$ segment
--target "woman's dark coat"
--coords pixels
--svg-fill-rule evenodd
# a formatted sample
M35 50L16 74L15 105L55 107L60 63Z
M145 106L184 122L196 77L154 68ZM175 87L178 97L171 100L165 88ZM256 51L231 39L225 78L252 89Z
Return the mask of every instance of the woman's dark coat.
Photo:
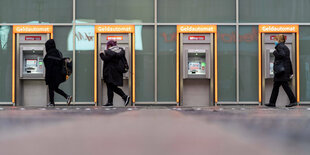
M56 46L54 40L50 39L45 44L46 51L47 53L43 60L46 69L45 72L45 77L46 85L51 85L58 86L58 85L66 80L62 70L63 70L63 62L61 59L63 58L62 54L58 49L57 51ZM60 58L60 60L56 60L48 57L50 56Z
M103 61L104 61L103 74L104 81L107 83L109 83L113 84L117 86L123 86L123 74L120 70L119 65L119 61L124 55L125 57L125 53L124 49L117 46L112 46L114 47L110 47L109 49L104 51L104 53L100 53L100 56Z
M290 80L290 76L293 74L292 63L291 65L290 55L290 51L288 47L283 43L279 43L275 48L276 49L273 53L275 57L274 65L274 69L275 68L282 63L285 69L286 70L282 73L278 74L275 75L274 80L276 82L284 81L288 81Z

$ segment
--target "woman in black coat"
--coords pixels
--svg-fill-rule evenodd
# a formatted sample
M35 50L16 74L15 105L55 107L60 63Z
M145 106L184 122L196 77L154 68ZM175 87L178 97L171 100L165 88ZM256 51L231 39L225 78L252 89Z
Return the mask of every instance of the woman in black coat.
M62 57L63 59L62 53L58 50L56 48L55 42L53 39L49 39L45 44L46 51L47 53L43 60L46 69L45 72L45 77L46 85L48 85L50 102L48 106L55 106L54 97L54 91L67 99L67 105L71 105L70 104L72 100L72 97L68 95L60 89L58 88L60 84L66 80L66 78L62 71L63 69L63 64Z
M270 103L265 106L274 107L278 96L279 90L279 88L282 84L282 86L289 98L290 102L290 104L285 106L288 107L292 107L297 105L295 96L290 88L288 83L291 79L293 75L293 70L290 58L290 52L289 48L285 45L285 37L283 34L279 34L275 39L275 45L276 45L275 49L276 49L273 53L275 57L274 64L274 83L272 93L269 102ZM284 67L284 71L280 71L282 67Z
M127 95L119 88L116 86L123 86L123 73L120 71L119 64L120 59L125 56L125 52L123 48L117 46L117 42L113 40L109 40L107 44L107 50L104 50L106 51L99 53L101 58L104 62L103 73L103 77L105 82L107 86L108 103L107 103L103 106L113 106L113 102L114 92L121 96L124 101L125 106L127 106L131 98Z

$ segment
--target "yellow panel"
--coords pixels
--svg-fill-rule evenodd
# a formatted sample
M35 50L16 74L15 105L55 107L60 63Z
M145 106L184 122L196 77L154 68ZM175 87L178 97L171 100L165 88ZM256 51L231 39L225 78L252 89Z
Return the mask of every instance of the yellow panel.
M297 71L296 75L297 83L297 89L296 87L297 91L296 89L297 93L296 91L297 95L297 102L300 102L300 66L299 62L300 64L299 57L300 59L299 54L299 49L300 51L299 46L299 32L297 32L296 40L297 44L296 42L297 46L296 55L296 63Z
M214 54L214 68L215 72L214 75L215 73L214 79L215 77L215 86L214 90L215 94L214 93L215 97L215 103L219 102L218 101L218 58L217 53L218 55L217 50L217 33L215 33L215 37L214 41L215 39L215 43L214 47L215 45Z
M135 98L135 33L133 33L132 40L132 49L133 47L132 52L132 67L133 65L132 70L132 84L133 82L132 89L132 101L134 104L136 99Z
M180 53L179 48L179 33L177 33L177 42L176 47L177 45L176 50L177 48L176 55L176 102L179 103L179 51Z
M97 34L95 34L94 43L95 41L94 49L95 47L94 54L94 102L97 106Z
M257 34L260 36L258 36L259 44L259 49L258 53L259 57L258 55L259 58L258 63L259 61L258 67L259 65L259 78L258 76L259 82L259 103L263 102L262 101L262 91L261 93L262 89L261 91L262 87L262 75L261 60L262 60L261 55L261 33Z
M12 40L13 44L11 45L13 46L12 51L12 103L15 103L15 33L13 33Z

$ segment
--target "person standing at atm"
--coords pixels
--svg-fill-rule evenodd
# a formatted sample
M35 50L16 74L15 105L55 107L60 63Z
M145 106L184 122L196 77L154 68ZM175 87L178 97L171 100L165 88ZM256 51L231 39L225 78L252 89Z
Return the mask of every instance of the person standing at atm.
M118 86L123 86L123 72L120 71L120 68L119 63L122 58L125 57L125 50L122 48L117 46L117 42L113 40L109 40L107 43L107 49L99 54L104 63L103 72L104 83L105 82L107 87L107 91L108 101L104 106L113 106L113 102L114 92L121 96L124 101L125 106L127 106L130 100L130 96L126 95Z
M62 72L63 66L63 60L62 62L63 57L62 53L57 49L56 50L56 45L54 40L53 39L49 39L45 44L45 46L47 53L43 60L45 65L46 71L45 77L46 85L48 85L50 102L47 106L51 107L55 106L54 97L54 92L55 92L61 95L66 98L67 102L67 105L71 105L70 104L72 100L72 96L68 95L63 91L60 88L59 90L59 86L62 82L66 81L66 77L64 76Z
M274 81L272 93L268 104L264 104L269 107L273 107L277 106L275 104L278 96L279 90L279 88L282 84L282 86L289 98L290 102L291 103L285 106L288 107L292 107L297 105L297 100L289 86L288 82L292 79L293 75L293 71L292 64L290 58L290 52L289 48L285 45L285 37L283 34L279 34L279 35L275 37L275 49L276 49L273 53L274 57L275 55L274 65L273 70L274 68Z

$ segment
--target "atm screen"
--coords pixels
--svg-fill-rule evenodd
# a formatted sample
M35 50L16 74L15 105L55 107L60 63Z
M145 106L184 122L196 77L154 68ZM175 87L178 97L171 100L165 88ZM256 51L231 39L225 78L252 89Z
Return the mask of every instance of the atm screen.
M195 72L193 73L198 72L198 69L199 71L201 67L200 63L194 62L190 62L189 64L189 68L190 72Z
M205 75L206 73L206 54L204 53L188 53L188 75Z
M26 66L29 67L36 67L37 61L36 59L26 59Z
M269 75L273 76L274 74L273 65L274 67L274 62L275 56L274 58L273 51L276 49L269 49Z
M270 75L274 75L274 73L273 69L274 63L271 62L270 65L270 69L269 73Z

